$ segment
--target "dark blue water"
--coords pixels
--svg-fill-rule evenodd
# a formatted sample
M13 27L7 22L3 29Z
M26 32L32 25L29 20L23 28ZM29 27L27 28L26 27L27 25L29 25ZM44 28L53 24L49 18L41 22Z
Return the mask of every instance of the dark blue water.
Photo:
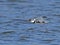
M60 45L60 0L0 0L0 45ZM25 21L31 18L38 17L40 16L44 16L48 17L46 18L48 22L47 24L33 24L29 22Z

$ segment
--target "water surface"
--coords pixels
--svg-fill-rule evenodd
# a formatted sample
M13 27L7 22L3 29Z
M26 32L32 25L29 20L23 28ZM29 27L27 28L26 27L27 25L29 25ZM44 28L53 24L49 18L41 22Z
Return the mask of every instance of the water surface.
M60 0L0 0L0 45L60 45L60 35L59 37L60 33ZM45 16L48 18L46 18L48 22L49 20L49 23L45 24L34 24L27 21L25 21L31 18L38 17L41 16Z

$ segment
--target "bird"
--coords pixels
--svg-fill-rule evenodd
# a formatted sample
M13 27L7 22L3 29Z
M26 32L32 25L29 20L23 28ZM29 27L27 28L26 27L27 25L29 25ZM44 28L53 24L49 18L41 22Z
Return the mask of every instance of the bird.
M29 19L30 22L35 23L48 23L48 21L47 21L42 17L35 17L37 18Z

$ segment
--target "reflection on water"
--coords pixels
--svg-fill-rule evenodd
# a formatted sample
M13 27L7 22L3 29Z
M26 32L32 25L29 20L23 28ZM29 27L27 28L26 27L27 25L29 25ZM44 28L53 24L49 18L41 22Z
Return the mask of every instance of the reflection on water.
M46 1L40 0L0 0L0 45L37 45L41 44L42 45L60 45L60 35L59 37L60 33L60 0L44 0ZM44 18L48 21L50 22L47 24L34 24L28 21L28 19L31 19L35 17L41 17L39 16L43 16L43 18Z

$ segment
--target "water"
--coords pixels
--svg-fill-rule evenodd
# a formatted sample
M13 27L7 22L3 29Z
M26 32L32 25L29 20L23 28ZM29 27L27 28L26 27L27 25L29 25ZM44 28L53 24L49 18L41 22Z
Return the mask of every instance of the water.
M59 37L60 33L60 0L0 0L0 45L60 45L60 35ZM29 18L39 17L40 16L45 16L48 18L46 18L48 22L49 20L49 23L45 24L33 24L25 20L31 19Z

